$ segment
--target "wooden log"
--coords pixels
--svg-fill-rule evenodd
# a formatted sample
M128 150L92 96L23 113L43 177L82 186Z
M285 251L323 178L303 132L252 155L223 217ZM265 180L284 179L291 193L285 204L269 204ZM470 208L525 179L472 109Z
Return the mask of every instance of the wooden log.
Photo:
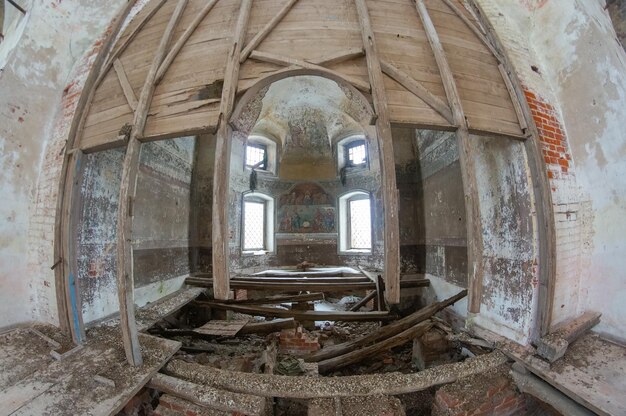
M564 355L569 345L589 330L600 322L601 313L588 311L577 318L566 323L550 334L540 339L537 343L537 354L546 359L551 363L556 361Z
M255 299L231 299L220 301L220 303L227 304L236 304L240 305L251 304L263 305L268 304L275 304L299 302L322 300L324 299L324 294L320 292L315 292L313 293L309 293L294 295L285 295L273 296Z
M237 412L248 415L260 415L264 414L265 408L265 402L263 398L246 394L230 392L203 385L197 384L174 377L158 373L149 381L148 386L158 391L178 397L207 408L230 412Z
M283 329L290 329L296 327L296 321L292 318L286 318L282 319L276 319L268 321L251 323L246 324L236 335L257 334L264 334L271 333L279 331Z
M328 272L324 271L293 272L289 272L262 272L251 275L251 277L286 277L290 278L307 277L313 277L317 278L326 277L363 277L363 274L359 273L353 273L332 271Z
M354 312L358 311L361 307L365 306L370 300L375 299L373 298L377 296L377 290L372 290L368 295L364 297L357 303L349 309L350 311Z
M170 50L158 69L154 84L159 84L173 61L196 29L218 1L219 0L210 0L203 8Z
M234 105L239 77L240 64L239 59L247 28L252 2L251 0L241 0L238 16L225 68L216 139L215 158L213 183L212 226L212 262L214 278L213 288L215 298L224 300L229 298L230 289L228 264L229 252L228 208L229 192L229 179L231 138L232 132L229 122Z
M456 295L449 298L443 301L432 304L414 313L362 337L340 344L324 348L318 351L303 357L308 362L318 362L342 355L355 349L364 346L392 336L428 319L438 312L464 298L467 294L467 290L463 290Z
M230 282L251 282L264 283L262 282L271 283L340 283L338 284L347 283L364 283L369 282L369 279L365 277L325 277L321 278L315 277L308 278L276 277L265 277L249 276L243 277L232 277Z
M384 77L380 65L380 60L376 45L374 32L371 23L367 5L365 0L355 0L363 44L366 54L367 67L371 86L373 103L376 116L377 139L380 155L380 165L383 200L384 230L384 250L386 298L390 304L398 304L400 300L400 255L398 206L398 195L396 181L394 153L388 102L384 82Z
M230 282L229 286L236 289L247 289L265 291L273 290L274 291L291 291L295 292L302 291L320 291L324 292L341 291L375 290L377 285L372 282L342 283L314 283L288 282L284 283L278 282L267 282L241 281L234 280ZM213 279L186 278L184 283L191 286L204 287L210 287L214 285ZM418 280L407 280L400 283L401 288L429 287L430 283L429 279L420 279Z
M495 368L507 362L507 358L500 350L495 352L468 359L460 363L446 364L417 373L402 374L397 372L382 374L336 377L306 377L306 388L303 388L303 379L298 377L237 372L208 367L195 363L188 363L178 359L171 360L164 368L165 373L199 384L241 393L270 397L309 399L321 397L345 397L378 395L376 394L395 395L420 391L435 386L451 383L459 379Z
M332 371L358 362L379 352L402 345L426 333L433 325L431 321L424 321L413 326L391 337L363 348L332 358L318 362L318 368L321 373Z
M453 74L437 32L423 0L415 0L415 6L435 58L440 73L444 88L457 130L457 139L463 184L466 216L468 263L469 299L469 311L479 314L482 294L482 284L484 269L482 257L483 247L480 204L479 206L477 175L475 163L478 158L475 147L471 144L467 123L462 106L460 97Z
M438 97L433 94L419 82L410 77L410 76L385 60L380 61L382 71L412 93L422 100L436 111L450 123L454 125L454 120L450 108Z
M120 310L120 323L127 360L131 365L138 366L142 364L141 355L134 312L134 286L132 244L132 205L136 190L140 148L140 143L138 139L143 133L152 96L155 88L154 79L158 68L165 54L166 49L174 33L175 28L184 11L188 0L179 0L175 9L161 37L160 43L155 51L152 63L145 80L133 119L133 125L122 168L122 175L119 194L119 205L117 221L117 281Z
M351 84L356 88L366 93L370 94L370 86L368 83L356 78L348 76L344 74L301 59L293 58L280 55L268 52L253 51L250 55L250 58L264 62L288 66L294 65L299 67L333 74L335 76L345 80Z
M232 305L228 305L217 302L196 301L193 305L204 307L225 310L257 316L261 316L285 318L293 318L300 322L305 321L327 320L342 321L375 321L390 320L396 318L388 312L352 312L330 311L298 311L254 306Z
M279 12L258 32L246 46L243 50L240 55L239 62L242 63L248 58L251 53L265 38L275 27L284 17L298 0L287 0Z

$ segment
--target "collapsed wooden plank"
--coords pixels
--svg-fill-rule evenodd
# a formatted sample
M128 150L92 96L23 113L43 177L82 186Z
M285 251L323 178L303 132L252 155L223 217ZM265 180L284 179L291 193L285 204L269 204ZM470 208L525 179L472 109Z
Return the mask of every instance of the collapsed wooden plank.
M601 313L588 311L577 318L565 324L550 334L538 341L537 346L537 354L546 359L550 362L554 362L564 355L569 345L590 329L600 322Z
M238 335L253 334L265 334L279 331L283 329L290 329L296 327L296 322L294 318L285 318L281 319L275 319L268 321L259 322L251 323L246 324L238 333Z
M354 312L358 311L361 307L365 306L368 302L376 297L378 293L377 290L372 290L368 295L364 297L357 303L352 307L348 310Z
M175 359L169 362L164 369L167 374L200 384L230 391L267 397L274 397L307 399L323 397L338 397L367 396L380 394L393 395L415 392L439 385L451 383L461 378L493 369L507 362L506 356L497 350L491 353L468 359L462 362L437 366L418 373L402 374L396 372L392 373L337 377L309 377L305 379L298 377L237 372L208 367Z
M235 277L231 278L231 282L255 282L278 283L358 283L369 282L369 279L365 277L311 277L312 278L302 277L295 278L289 277L282 277L243 276L239 277Z
M258 316L263 316L285 318L293 318L299 321L330 320L337 321L380 321L394 319L395 317L387 312L345 312L323 311L298 311L264 307L226 304L218 302L202 302L198 301L193 304L197 306L225 310Z
M198 333L207 335L224 336L235 336L247 323L247 321L243 321L211 320L204 325L193 330Z
M197 384L174 377L159 373L153 376L147 386L161 392L170 394L207 408L233 412L239 412L248 415L262 415L265 408L265 402L263 398L246 394L232 392L218 389L204 385Z
M360 290L375 290L377 285L373 282L339 283L301 283L297 282L293 283L270 282L266 283L262 282L231 280L229 286L234 289L239 289L283 291L323 291L321 292ZM431 282L427 279L418 279L414 280L406 280L400 282L400 287L405 288L428 287ZM212 287L213 283L213 279L196 278L187 278L184 283L191 286L204 287Z
M318 367L320 372L326 372L338 369L358 362L379 352L398 346L402 345L426 333L433 325L431 321L425 321L409 328L393 336L363 348L349 352L345 354L319 362Z
M363 336L354 340L333 346L326 347L316 352L304 357L305 361L312 362L317 362L339 356L355 349L378 341L394 335L403 331L431 317L436 313L453 304L463 298L468 294L466 289L457 294L443 301L432 304L416 312L371 333Z
M227 304L238 304L242 305L249 304L255 304L259 305L289 303L322 300L324 299L324 294L320 292L316 292L312 293L308 293L295 295L286 295L272 296L254 299L231 299L220 301L220 303Z

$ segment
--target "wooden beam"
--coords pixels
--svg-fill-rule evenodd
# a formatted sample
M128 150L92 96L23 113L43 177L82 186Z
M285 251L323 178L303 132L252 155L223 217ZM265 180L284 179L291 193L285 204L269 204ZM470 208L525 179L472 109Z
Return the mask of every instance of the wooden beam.
M449 106L438 97L433 94L419 82L410 77L410 76L385 60L380 61L382 71L409 91L421 99L454 126L454 120Z
M265 401L262 397L232 392L190 382L179 378L173 377L163 374L158 373L148 382L148 387L164 393L170 394L206 408L211 409L248 415L260 415L264 414L265 408Z
M282 8L253 38L246 46L241 53L240 56L239 62L242 63L248 58L250 54L265 38L275 27L284 17L298 0L286 0L286 1Z
M141 31L143 28L165 3L166 0L155 0L156 2L153 8L149 10L147 14L143 17L120 45L108 57L95 83L95 88L97 88L113 65L113 62L121 56L121 55Z
M137 0L133 0L126 5L119 14L95 59L93 67L86 80L82 90L68 134L60 177L57 201L54 232L55 286L59 323L62 331L71 335L74 343L84 342L84 328L81 324L82 318L79 293L74 291L74 303L70 290L78 289L78 285L71 286L72 277L77 275L74 269L74 254L69 242L75 240L72 231L72 222L77 197L75 184L76 166L81 152L69 153L79 142L79 137L88 114L88 110L95 94L98 79L102 71L102 67L124 22Z
M324 294L320 292L313 292L315 293L310 293L294 295L286 295L272 296L254 299L231 299L220 301L220 303L229 304L239 304L237 305L254 304L260 305L302 302L320 300L324 300Z
M365 0L355 0L366 58L372 93L374 108L376 116L377 137L380 155L380 164L383 200L384 232L384 249L386 296L387 301L391 304L398 304L400 300L400 288L399 284L400 276L399 220L398 215L399 211L395 169L394 153L388 102L384 85L384 80L368 10Z
M255 334L266 334L279 331L283 329L288 329L297 327L296 322L293 318L285 318L281 319L273 319L268 321L249 323L244 326L236 335Z
M552 363L561 358L565 353L569 345L575 341L581 336L600 322L601 313L588 311L577 318L567 322L548 335L540 339L537 343L537 354Z
M321 66L327 66L343 62L363 56L364 52L363 48L351 48L349 49L329 54L317 59L308 61Z
M123 66L119 59L114 59L113 66L117 76L119 82L130 108L134 111L137 109L137 99L131 86Z
M482 29L468 19L466 15L450 0L443 0L446 4L465 24L487 47L492 53L496 59L500 62L502 62L501 55L494 47L489 40L485 37L485 33L480 29Z
M499 351L468 359L460 363L446 364L415 373L401 374L397 372L385 374L374 374L366 376L324 377L307 377L305 389L301 378L289 376L237 372L204 366L196 363L188 363L179 359L171 360L165 367L165 373L184 378L192 382L230 391L267 397L274 397L308 399L320 397L343 397L404 394L424 390L434 386L451 383L459 379L496 368L507 362L507 357Z
M208 14L217 2L219 0L210 0L198 14L170 50L158 69L155 81L155 84L159 84L172 63L180 51L199 25Z
M142 364L142 360L134 312L134 287L132 241L132 204L136 191L137 176L141 143L137 139L142 135L155 86L154 82L157 71L165 55L166 49L174 33L175 28L183 13L188 0L179 0L175 9L162 35L159 45L155 51L152 63L145 80L137 105L133 120L133 124L123 164L120 187L117 226L117 275L118 293L120 308L120 321L127 360L131 365L138 366Z
M270 283L338 283L361 283L371 281L365 277L318 277L304 278L306 277L298 278L283 277L241 276L236 277L232 277L230 281L253 282L261 283L265 282Z
M195 301L194 305L202 307L207 307L222 310L230 310L235 312L259 316L286 318L293 318L298 321L332 320L335 321L377 321L394 319L395 317L387 312L353 312L331 311L306 311L288 310L268 307L250 306L227 304L217 302Z
M218 122L219 124L216 139L213 192L212 248L213 252L214 298L219 299L228 299L230 290L228 265L229 253L228 209L229 193L229 182L231 129L228 122L234 106L240 67L239 59L243 42L245 38L252 1L248 0L241 0L238 18L233 33L232 42L226 64Z
M467 295L467 291L463 290L457 294L443 301L432 304L415 312L388 325L380 328L373 332L347 342L326 347L318 351L303 357L307 362L318 362L342 355L359 347L362 347L380 341L403 331L413 326L430 318L435 314L459 301Z
M361 80L324 67L304 60L284 56L268 52L253 51L249 58L264 62L287 66L295 66L316 71L331 73L337 77L345 80L361 91L370 94L370 86L368 83Z
M329 372L358 362L379 352L402 345L426 333L433 325L431 321L426 321L417 324L401 332L383 340L366 347L356 350L348 352L345 354L319 362L318 367L320 373Z
M365 306L370 300L375 299L373 298L377 296L377 291L373 289L368 295L364 297L357 303L349 309L349 311L354 312L358 311L361 307Z
M342 283L323 283L277 282L261 282L230 280L230 287L238 289L246 289L264 291L319 291L326 292L372 290L376 290L376 283L372 282ZM208 279L186 278L185 284L198 287L210 287L215 285L215 279ZM400 283L401 288L429 287L430 283L429 279L419 279L417 280L405 280Z
M498 67L510 97L512 101L513 106L521 128L524 133L526 133L528 126L520 103L516 95L515 90L507 72L503 65L499 63Z
M422 23L437 64L452 113L455 125L458 126L457 133L457 139L459 151L459 159L462 173L465 203L468 250L469 311L473 313L479 313L482 293L483 265L483 247L480 206L475 164L478 159L475 148L470 141L469 131L456 84L443 47L423 0L415 0L416 9Z

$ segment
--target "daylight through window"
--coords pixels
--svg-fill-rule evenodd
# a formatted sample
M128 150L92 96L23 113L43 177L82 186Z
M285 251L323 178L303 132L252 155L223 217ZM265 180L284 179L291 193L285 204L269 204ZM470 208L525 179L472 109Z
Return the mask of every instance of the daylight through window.
M246 201L244 204L244 222L243 226L244 230L244 240L243 249L248 251L265 249L265 203L261 202L254 202Z
M349 200L349 212L350 242L350 249L371 249L371 218L370 201L369 198L366 199Z
M266 169L267 165L266 147L263 145L251 144L246 145L246 166L251 168L260 169Z

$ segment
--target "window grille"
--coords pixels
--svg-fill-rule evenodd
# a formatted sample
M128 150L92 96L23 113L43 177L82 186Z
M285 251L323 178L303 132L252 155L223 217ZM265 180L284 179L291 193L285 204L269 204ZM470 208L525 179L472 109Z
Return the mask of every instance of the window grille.
M244 239L243 250L265 250L265 203L259 202L250 202L246 201L244 204Z
M371 220L370 199L358 199L349 201L350 244L350 249L371 249Z
M246 147L246 166L252 168L260 169L264 170L267 166L267 162L266 147L262 145L248 144Z

